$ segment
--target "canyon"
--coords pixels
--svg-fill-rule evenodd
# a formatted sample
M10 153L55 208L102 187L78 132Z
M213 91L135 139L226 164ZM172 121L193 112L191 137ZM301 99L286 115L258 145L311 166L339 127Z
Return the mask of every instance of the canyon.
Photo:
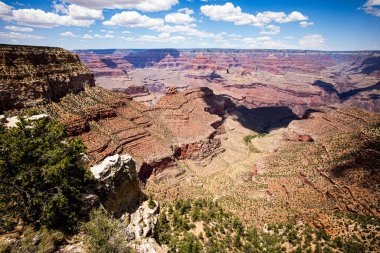
M272 223L301 222L323 229L331 236L351 236L357 232L340 227L341 219L335 217L337 213L362 215L379 218L380 168L380 85L379 52L330 52L283 50L226 50L220 49L200 50L81 50L74 53L62 49L0 45L0 51L4 52L0 67L0 96L4 121L30 108L35 109L66 125L66 134L72 138L80 138L87 147L88 164L96 177L105 171L104 185L98 189L109 197L100 200L113 213L117 213L119 208L127 209L141 198L141 194L152 195L161 203L170 203L180 199L206 199L217 203L226 210L240 217L246 224L261 229ZM124 163L133 169L124 175L125 183L106 175L115 168L110 164Z
M148 105L156 103L168 87L177 87L180 91L200 87L207 87L213 90L215 94L227 96L234 102L252 108L271 106L287 106L300 117L306 110L322 108L327 105L336 104L342 104L346 106L353 106L369 110L379 112L379 99L380 55L379 51L334 52L290 50L243 50L221 49L189 49L185 50L167 49L135 50L81 50L75 51L83 62L96 77L96 84L104 88L133 95L135 99Z

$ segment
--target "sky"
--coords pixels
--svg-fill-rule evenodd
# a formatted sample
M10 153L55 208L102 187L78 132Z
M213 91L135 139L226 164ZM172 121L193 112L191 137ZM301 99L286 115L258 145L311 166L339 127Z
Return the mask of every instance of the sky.
M213 0L53 0L0 0L0 43L48 46L56 46L68 49L92 49L121 48L125 49L166 48L210 48L285 49L334 50L380 50L380 0Z

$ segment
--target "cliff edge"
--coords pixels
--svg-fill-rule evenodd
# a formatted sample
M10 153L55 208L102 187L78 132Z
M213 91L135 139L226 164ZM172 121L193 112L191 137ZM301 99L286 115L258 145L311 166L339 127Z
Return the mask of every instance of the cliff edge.
M11 45L0 44L0 113L13 109L20 109L45 104L50 101L57 101L68 93L75 93L84 89L85 86L95 86L94 77L80 61L77 55L61 48Z

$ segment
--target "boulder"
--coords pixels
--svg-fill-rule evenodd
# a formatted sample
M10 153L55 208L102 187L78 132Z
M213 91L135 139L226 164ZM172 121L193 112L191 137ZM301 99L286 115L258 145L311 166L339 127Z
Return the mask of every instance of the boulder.
M109 156L100 163L90 168L91 171L97 181L97 188L96 190L101 202L107 210L116 217L127 211L130 212L136 207L145 196L144 195L139 187L136 175L136 164L130 155L117 155Z

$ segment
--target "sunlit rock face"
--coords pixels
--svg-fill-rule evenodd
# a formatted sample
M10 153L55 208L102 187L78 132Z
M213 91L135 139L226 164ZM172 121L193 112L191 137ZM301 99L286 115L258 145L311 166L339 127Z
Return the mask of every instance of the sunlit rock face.
M50 101L56 101L70 92L75 93L84 89L85 86L92 86L95 84L93 76L88 70L80 61L77 55L66 50L59 48L6 45L0 45L0 111L30 107L38 105L45 104Z
M112 213L117 216L119 216L126 211L131 211L138 206L139 202L144 198L144 196L139 187L136 172L136 163L129 154L121 155L116 154L108 157L98 164L90 168L91 171L97 183L97 193L100 197L100 200L108 212Z

